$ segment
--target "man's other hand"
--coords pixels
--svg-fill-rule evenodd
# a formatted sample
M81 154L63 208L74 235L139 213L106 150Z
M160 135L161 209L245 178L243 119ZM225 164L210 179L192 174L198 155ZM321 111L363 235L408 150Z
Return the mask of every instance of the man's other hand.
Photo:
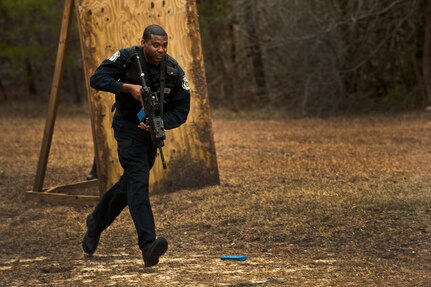
M146 123L142 122L139 123L138 128L145 131L150 131L151 128L150 127L148 124L148 120L147 118Z

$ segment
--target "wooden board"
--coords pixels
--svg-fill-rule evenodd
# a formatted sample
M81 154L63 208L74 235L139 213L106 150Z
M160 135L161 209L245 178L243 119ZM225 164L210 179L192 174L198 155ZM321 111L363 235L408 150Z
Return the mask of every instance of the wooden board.
M89 78L100 63L121 48L139 45L144 28L150 24L158 24L164 27L169 36L169 44L168 53L178 61L188 76L191 89L191 109L187 123L180 128L167 132L167 138L164 152L169 169L163 171L159 156L151 172L150 183L152 190L161 190L199 187L218 183L219 179L206 84L201 47L195 0L169 0L147 1L142 0L124 1L105 0L101 1L83 0L75 0L75 5L79 26L88 98L92 114L92 125L95 142L98 171L101 193L114 184L123 172L118 160L116 144L111 127L112 121L111 107L114 101L114 95L103 92L97 92L89 86Z
M27 191L26 196L30 198L35 198L40 199L47 202L58 204L76 204L80 205L85 204L89 204L93 205L97 203L101 198L97 195L81 195L84 190L88 191L90 190L95 191L99 182L96 180L91 180L89 181L77 182L70 184L61 185L52 187L48 189L44 189L40 191Z

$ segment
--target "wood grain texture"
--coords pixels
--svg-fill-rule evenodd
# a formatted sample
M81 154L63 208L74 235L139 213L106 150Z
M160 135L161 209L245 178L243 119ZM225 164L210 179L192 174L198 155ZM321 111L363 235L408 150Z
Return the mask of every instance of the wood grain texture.
M219 183L219 178L214 141L213 137L205 75L201 48L196 6L195 0L152 0L109 1L75 0L75 4L79 25L86 80L87 92L92 113L92 123L95 142L101 193L117 181L122 172L117 155L116 144L111 127L112 121L111 107L114 101L114 95L103 92L97 92L89 87L89 77L103 60L109 57L121 48L139 44L144 28L150 24L159 24L164 27L169 36L169 46L168 53L178 61L188 76L191 90L191 109L187 123L181 127L172 131L167 131L167 138L164 150L168 168L165 172L158 157L151 173L150 184L153 190L177 189L197 187Z

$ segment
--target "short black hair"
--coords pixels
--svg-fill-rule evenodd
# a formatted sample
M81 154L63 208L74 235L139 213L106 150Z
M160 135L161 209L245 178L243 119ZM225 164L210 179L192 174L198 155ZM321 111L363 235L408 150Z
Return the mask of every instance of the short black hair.
M150 40L151 39L151 35L166 36L166 37L168 36L166 32L161 26L156 24L153 24L146 27L143 33L143 40L146 41Z

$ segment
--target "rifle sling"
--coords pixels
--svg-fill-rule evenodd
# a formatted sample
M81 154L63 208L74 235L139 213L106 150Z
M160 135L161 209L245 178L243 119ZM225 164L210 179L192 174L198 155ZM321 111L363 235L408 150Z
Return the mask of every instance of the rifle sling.
M135 46L135 51L138 52L139 52L139 56L141 60L140 61L141 66L144 73L144 77L145 81L147 84L147 86L149 82L148 75L148 70L147 65L144 54L144 50L142 46L137 46L136 48Z
M166 67L166 56L164 56L161 62L160 73L160 117L163 118L163 114L164 98L165 81Z
M166 65L166 56L164 56L161 62L160 71L160 97L159 101L160 107L160 117L164 118L163 117L164 96L165 83ZM139 47L139 53L142 60L141 63L144 73L144 77L146 82L148 83L148 73L147 66L144 55L144 51L143 46Z

